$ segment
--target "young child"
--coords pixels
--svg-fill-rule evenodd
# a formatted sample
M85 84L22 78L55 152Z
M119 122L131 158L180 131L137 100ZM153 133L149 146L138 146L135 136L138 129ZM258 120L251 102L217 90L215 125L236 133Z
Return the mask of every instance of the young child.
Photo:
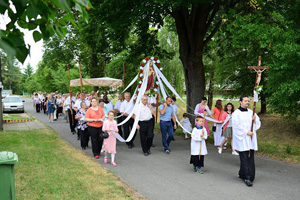
M183 116L182 120L179 122L184 124L183 125L183 126L186 130L183 130L183 131L185 135L185 139L188 139L187 130L186 132L187 129L190 133L192 129L191 124L188 118L186 113L184 113Z
M204 155L208 154L207 153L207 149L206 146L205 139L207 139L207 132L205 128L204 126L203 128L203 123L204 119L200 116L197 116L196 119L196 128L195 126L192 132L191 147L191 155L190 164L193 164L194 168L194 171L199 173L202 174L203 174L203 170L202 172L201 167L204 167ZM200 158L199 160L199 156L201 154Z
M114 111L110 111L106 114L108 115L108 120L104 121L103 126L103 131L108 133L109 135L109 137L105 139L104 138L104 143L102 148L105 152L104 163L107 163L107 154L110 153L111 155L111 163L113 166L117 166L118 165L114 162L116 151L116 138L114 134L111 132L118 132L117 123L114 119Z

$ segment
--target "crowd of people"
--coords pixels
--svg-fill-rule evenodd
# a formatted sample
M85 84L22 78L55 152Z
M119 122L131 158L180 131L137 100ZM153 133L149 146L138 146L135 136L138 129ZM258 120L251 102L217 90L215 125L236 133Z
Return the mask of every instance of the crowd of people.
M142 151L145 156L151 155L151 147L155 146L153 143L155 119L155 112L156 102L149 103L147 95L142 96L141 102L134 111L134 103L129 92L124 93L124 100L122 94L118 95L118 100L114 106L108 97L106 91L99 97L93 90L91 94L81 93L76 95L71 92L67 94L59 94L55 92L48 94L40 92L34 94L33 101L33 105L38 113L42 111L49 116L49 123L53 123L61 115L69 123L71 133L76 134L83 150L87 149L90 139L94 158L98 159L102 152L104 152L104 163L108 163L108 154L112 154L110 162L113 166L117 166L115 161L116 149L116 135L123 137L129 149L135 147L134 142L137 131L139 131ZM178 108L175 97L167 97L164 103L159 105L160 121L160 127L162 139L162 145L166 154L170 154L171 150L170 147L171 141L175 140L174 133L178 126L178 122L182 123L184 128L185 140L189 139L188 133L191 133L191 155L190 162L193 166L193 171L203 174L204 160L207 150L205 141L210 134L208 122L203 113L216 120L212 128L214 139L214 143L220 155L225 147L230 138L232 151L232 155L239 155L241 164L240 166L239 177L243 179L247 186L251 186L255 176L254 156L254 152L257 148L256 130L260 128L260 121L258 116L249 109L249 98L243 95L240 99L240 107L235 111L232 103L227 103L223 108L222 100L217 100L215 106L211 112L207 104L207 98L203 97L200 103L196 105L194 112L195 120L195 124L189 122L188 113L184 113L182 118L179 122L179 115ZM136 127L136 132L130 136L130 133L137 119L139 115ZM129 115L133 115L130 119L125 122L124 121ZM123 122L123 125L116 125ZM254 130L250 127L254 125Z

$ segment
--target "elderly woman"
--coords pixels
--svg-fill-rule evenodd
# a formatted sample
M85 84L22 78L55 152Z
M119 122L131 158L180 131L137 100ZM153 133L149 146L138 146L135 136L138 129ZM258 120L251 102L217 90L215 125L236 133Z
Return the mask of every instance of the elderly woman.
M111 110L107 109L109 108L105 106L105 102L104 99L99 99L99 104L100 108L102 108L104 112L105 117L107 117L108 110L109 111Z
M90 136L91 134L92 147L92 151L95 158L95 159L99 159L100 154L103 142L103 139L99 136L102 131L103 121L105 118L104 111L101 107L97 106L97 100L96 98L92 98L92 105L87 111L85 115L85 119L87 123L88 121L88 129Z
M88 125L86 121L85 120L85 115L88 107L87 107L85 102L81 102L80 106L82 107L76 112L75 119L78 120L77 127L78 132L80 136L81 146L84 151L88 145L89 140Z

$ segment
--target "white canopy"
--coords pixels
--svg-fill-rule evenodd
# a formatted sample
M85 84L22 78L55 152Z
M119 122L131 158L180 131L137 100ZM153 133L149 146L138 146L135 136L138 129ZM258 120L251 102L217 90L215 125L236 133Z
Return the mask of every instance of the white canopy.
M82 83L83 85L100 86L118 87L122 87L122 80L120 79L116 79L107 77L103 77L101 78L82 78ZM70 80L70 86L80 86L80 79Z

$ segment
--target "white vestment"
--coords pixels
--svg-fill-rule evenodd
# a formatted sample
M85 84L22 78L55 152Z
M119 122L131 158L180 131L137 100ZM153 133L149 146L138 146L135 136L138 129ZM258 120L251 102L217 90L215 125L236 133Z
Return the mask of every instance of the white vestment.
M206 155L207 154L207 150L206 146L205 139L207 139L207 132L205 128L203 126L204 132L204 134L202 138L201 137L200 135L202 134L202 129L198 129L195 127L192 132L191 137L191 155L199 155L200 151L200 145L202 139L201 156L202 155Z
M233 149L240 151L249 151L250 149L254 150L258 150L257 141L257 136L256 131L260 128L261 124L259 117L255 114L256 118L253 129L253 134L252 138L248 135L248 131L252 130L251 129L253 111L249 109L247 110L249 111L241 111L237 108L232 115L232 119L233 139Z

